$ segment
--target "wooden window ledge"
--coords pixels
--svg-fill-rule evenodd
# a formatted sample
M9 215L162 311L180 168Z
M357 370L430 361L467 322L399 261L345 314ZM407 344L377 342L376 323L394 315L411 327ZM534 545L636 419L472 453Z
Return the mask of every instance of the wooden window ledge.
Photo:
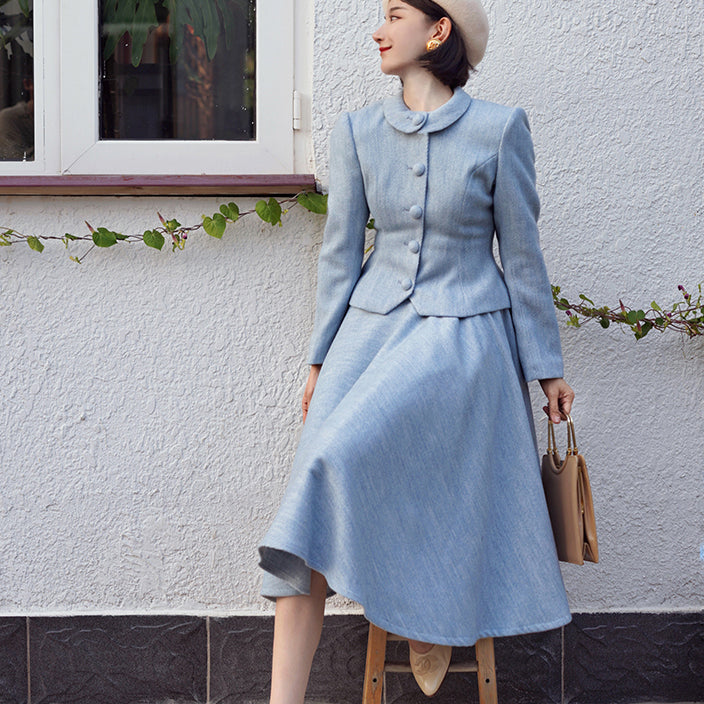
M315 190L315 178L313 174L277 175L100 175L24 176L0 176L0 195L98 195L105 196L126 195L130 196L155 195L167 196L172 195L260 195L293 194L298 192Z

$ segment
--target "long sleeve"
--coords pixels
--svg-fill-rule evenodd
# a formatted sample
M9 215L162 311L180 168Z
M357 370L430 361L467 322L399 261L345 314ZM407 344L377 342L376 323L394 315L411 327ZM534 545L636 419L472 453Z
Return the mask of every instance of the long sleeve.
M494 199L494 217L500 256L511 304L512 316L517 338L519 356L526 381L564 376L559 333L548 276L540 247L537 224L540 206L535 184L534 150L526 113L521 109L514 109L505 127L499 150Z
M310 342L308 360L310 364L322 363L345 314L351 294L360 275L364 252L365 229L369 216L361 170L353 138L349 114L343 113L336 122L331 133L329 145L330 153L328 215L318 265L317 302L314 328Z

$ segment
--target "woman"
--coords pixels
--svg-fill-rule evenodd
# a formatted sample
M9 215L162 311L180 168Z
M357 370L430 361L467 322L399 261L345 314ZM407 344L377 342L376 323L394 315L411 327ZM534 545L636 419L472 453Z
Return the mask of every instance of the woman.
M559 336L536 226L538 210L531 138L525 112L470 98L460 87L485 53L488 21L479 0L384 0L385 23L372 35L379 48L382 72L401 78L401 93L337 119L330 141L329 213L320 257L316 319L310 349L311 370L303 398L304 427L285 498L260 550L265 596L277 598L271 704L301 704L321 630L325 597L333 590L362 604L369 621L410 640L412 667L424 692L433 694L445 674L451 645L470 645L480 638L558 628L570 618L541 487L537 448L526 381L538 379L547 397L546 411L555 423L569 413L574 394L563 378ZM376 233L373 252L363 266L365 223L374 216ZM503 272L492 258L493 235L497 236Z

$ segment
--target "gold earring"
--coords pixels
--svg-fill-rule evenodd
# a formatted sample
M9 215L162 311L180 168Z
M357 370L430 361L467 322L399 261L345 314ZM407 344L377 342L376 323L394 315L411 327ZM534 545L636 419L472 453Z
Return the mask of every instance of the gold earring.
M426 50L429 52L435 50L441 46L442 42L440 40L434 39L430 39L426 44Z

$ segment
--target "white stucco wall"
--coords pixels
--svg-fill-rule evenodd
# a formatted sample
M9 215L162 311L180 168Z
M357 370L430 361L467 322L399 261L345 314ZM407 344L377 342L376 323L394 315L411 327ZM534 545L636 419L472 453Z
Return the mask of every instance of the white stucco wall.
M281 493L299 429L298 404L306 372L303 363L312 317L316 253L322 230L321 218L295 209L278 229L250 220L229 228L222 242L194 235L185 251L174 254L127 246L92 253L81 266L71 263L56 243L39 255L23 247L0 248L0 477L0 614L169 611L243 612L269 609L259 598L255 548ZM540 0L518 3L486 2L494 29L487 57L466 89L474 96L525 106L532 121L543 210L541 229L551 277L572 298L582 291L600 303L674 302L680 282L693 289L704 276L703 5L679 0L616 3ZM629 334L591 324L579 330L562 327L568 379L577 391L577 436L589 462L596 503L602 563L564 570L572 607L577 610L701 609L704 602L704 458L704 343L655 332L639 343ZM382 97L397 84L378 73L378 57L370 36L380 16L376 1L342 2L316 3L312 114L316 176L326 182L328 132L338 112ZM154 226L156 209L187 224L212 211L218 198L2 198L0 223L37 234L76 231L84 219L131 232Z

